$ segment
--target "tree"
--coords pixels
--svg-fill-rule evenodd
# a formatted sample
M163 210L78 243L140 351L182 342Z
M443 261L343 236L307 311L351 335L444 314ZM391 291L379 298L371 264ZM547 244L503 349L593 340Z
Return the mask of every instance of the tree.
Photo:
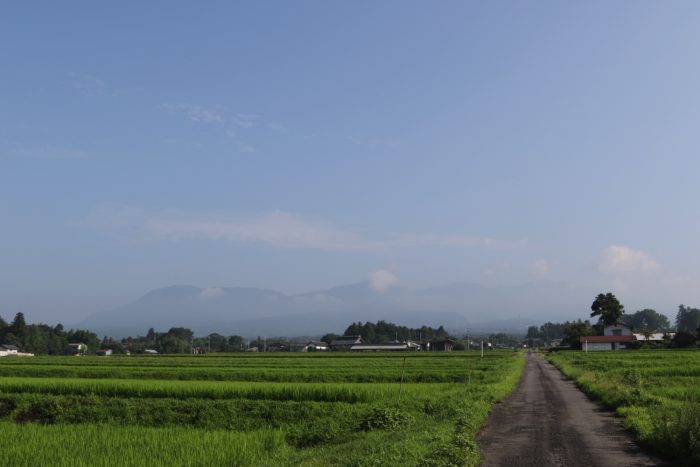
M630 327L641 330L647 329L654 331L662 331L670 328L670 323L667 317L659 313L652 309L642 309L630 315L624 314L622 317L622 322Z
M22 337L24 336L26 329L26 322L24 316L22 312L18 312L15 316L13 321L9 327L9 331L17 336Z
M580 337L594 334L593 333L593 328L588 320L582 322L580 319L575 322L565 323L563 344L573 348L581 348Z
M599 324L602 324L606 326L619 323L624 311L624 307L612 293L609 292L605 294L600 294L596 297L591 306L591 317L599 316Z
M330 343L338 337L339 337L337 334L333 333L327 333L321 337L321 341L326 343L330 345Z
M679 332L694 333L700 324L700 309L687 307L681 304L677 313L675 322L677 331Z
M540 338L540 331L538 327L536 326L529 326L527 330L527 333L526 338L529 339L536 339Z

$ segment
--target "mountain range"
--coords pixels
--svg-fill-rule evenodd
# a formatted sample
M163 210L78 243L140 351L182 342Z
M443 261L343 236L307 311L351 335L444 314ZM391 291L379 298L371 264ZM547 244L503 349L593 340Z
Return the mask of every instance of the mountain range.
M557 321L586 317L595 291L589 288L572 286L565 283L543 281L514 286L489 286L473 283L460 283L424 289L413 289L396 286L378 290L368 281L305 294L289 295L273 290L249 287L200 287L181 285L152 290L137 300L112 310L91 315L76 326L114 337L144 335L150 327L160 332L178 326L191 328L197 336L215 332L226 335L259 336L313 336L330 332L341 333L351 322L384 320L411 327L443 325L457 335L473 332L523 332L528 325L538 325L548 320Z

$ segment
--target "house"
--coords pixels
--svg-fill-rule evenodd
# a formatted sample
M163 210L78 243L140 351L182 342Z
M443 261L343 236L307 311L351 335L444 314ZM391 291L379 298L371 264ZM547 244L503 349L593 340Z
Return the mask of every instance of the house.
M426 344L427 349L433 351L442 351L447 352L452 351L454 346L455 342L454 340L448 338L448 339L432 341Z
M630 327L623 324L617 323L618 324L604 326L604 336L581 336L580 341L583 351L601 351L625 349L628 344L636 342L637 340Z
M329 350L329 346L326 342L318 341L311 341L305 345L301 350L304 352L323 351L327 351Z
M364 341L361 336L357 335L352 336L342 336L338 337L331 342L330 347L333 350L350 350L351 346L357 345L364 344Z
M154 355L158 354L158 351L153 349L145 349L144 352L145 354Z
M88 347L86 344L82 343L68 343L72 355L77 356L83 356L87 353Z
M112 349L99 349L96 351L96 355L99 356L111 356L113 352Z
M19 349L17 346L9 344L4 344L0 345L0 351L4 351L6 355L17 355L19 351Z

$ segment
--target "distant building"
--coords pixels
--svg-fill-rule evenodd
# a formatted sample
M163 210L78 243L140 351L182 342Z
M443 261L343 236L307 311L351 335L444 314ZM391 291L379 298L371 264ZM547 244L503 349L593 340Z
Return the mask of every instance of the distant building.
M453 350L455 344L455 340L449 339L439 340L429 342L427 348L432 351L438 351L449 352Z
M0 345L0 352L4 352L4 356L13 355L17 355L20 349L17 346L9 344L4 344Z
M351 346L357 345L364 344L364 341L361 336L357 335L353 335L351 336L342 336L338 337L331 342L330 347L333 350L350 350Z
M604 327L604 336L581 336L580 341L583 351L604 351L624 349L630 344L638 341L632 332L632 328L626 325L618 323L619 324L609 325Z
M645 337L645 334L639 333L633 333L637 341L642 342L664 342L666 339L671 340L675 337L675 333L654 332Z
M318 341L312 341L308 343L302 348L303 352L326 351L330 350L329 346L326 342Z
M288 351L290 350L288 345L284 343L274 342L267 346L267 351L272 352Z
M350 347L350 351L416 351L421 350L421 346L412 341L402 342L394 341L386 344L357 344Z
M96 355L99 356L111 356L113 352L112 349L99 349L96 351Z
M147 354L153 355L158 354L158 351L153 349L146 349L145 348L144 353Z
M17 346L10 344L4 344L0 346L0 357L7 356L30 357L35 355L32 353L21 352Z

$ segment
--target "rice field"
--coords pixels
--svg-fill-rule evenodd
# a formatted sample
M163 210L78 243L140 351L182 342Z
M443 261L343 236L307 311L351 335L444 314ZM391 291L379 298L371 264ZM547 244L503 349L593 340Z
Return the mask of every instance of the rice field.
M482 358L475 352L388 354L317 353L313 354L220 354L204 356L141 356L0 358L0 439L13 441L0 449L1 465L49 464L54 465L424 465L476 465L480 457L474 439L493 404L514 389L523 370L523 357L519 353L492 351Z
M550 353L547 358L576 382L580 388L610 408L615 409L639 440L660 454L673 459L679 464L700 465L700 349L683 350L677 349L657 349L653 350L634 350L611 352L592 352L570 351Z

